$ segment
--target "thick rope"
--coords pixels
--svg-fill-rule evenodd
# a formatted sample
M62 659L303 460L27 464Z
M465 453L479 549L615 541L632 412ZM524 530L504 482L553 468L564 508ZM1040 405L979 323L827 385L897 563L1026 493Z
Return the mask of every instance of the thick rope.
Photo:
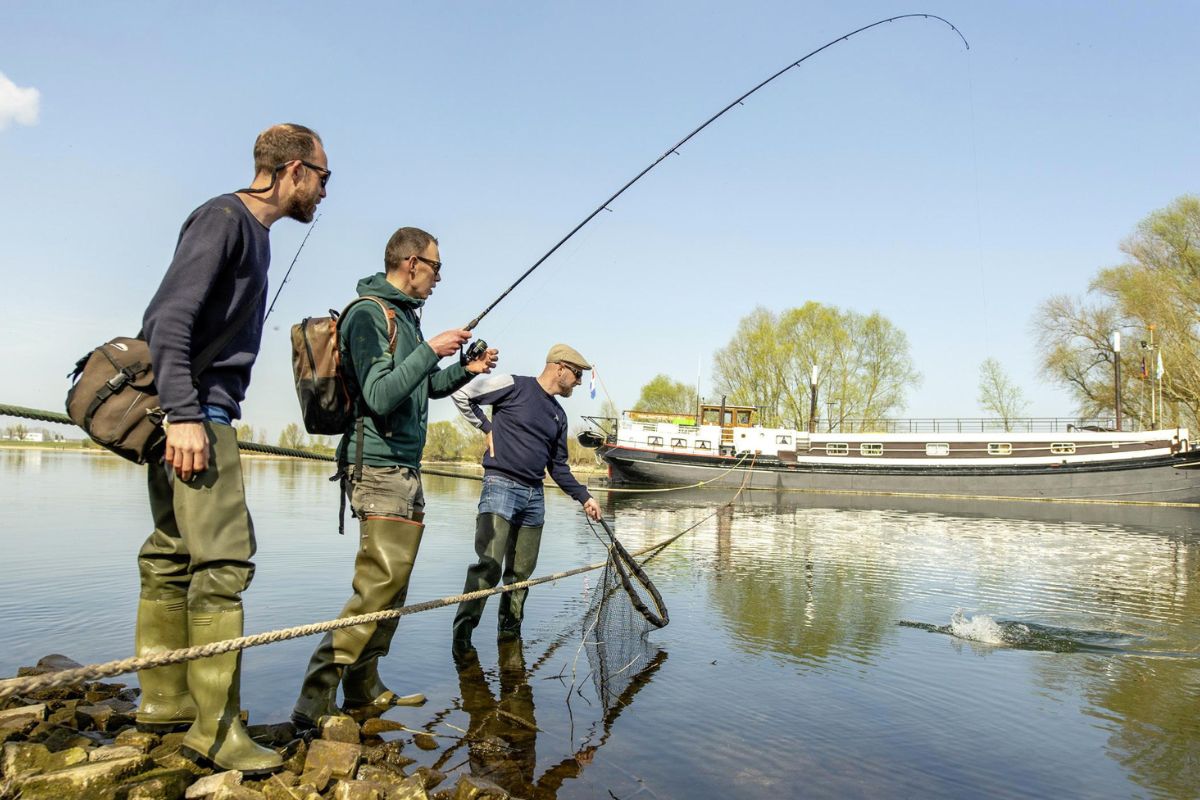
M331 462L337 461L334 456L298 449L280 447L245 441L239 441L238 446L241 451L304 459ZM59 424L74 425L73 420L66 415L42 410L7 404L0 404L0 416L11 416ZM439 476L475 480L482 480L481 476L422 467L422 473Z
M74 425L73 421L67 415L52 412L12 405L0 404L0 415L20 417L47 422Z
M330 462L337 461L334 456L297 449L280 447L238 440L238 448L243 451L287 457ZM47 422L74 425L74 421L64 414L0 403L0 416L12 416ZM598 487L589 487L590 491L609 493L657 493L677 491L702 487L719 479L740 466L747 454L743 454L742 458L730 469L710 480L682 486L650 489L633 489ZM481 481L483 476L423 467L421 473L437 476Z
M632 488L610 487L589 487L587 489L610 493L660 493L700 488L719 480L740 467L747 458L751 459L751 470L755 455L749 451L745 451L730 468L709 480L686 485L656 488ZM743 488L745 488L745 481L743 481Z
M188 648L183 648L145 657L136 657L39 675L0 680L0 701L19 692L58 688L84 682L172 664L176 664L247 648L327 632L341 628L399 618L404 616L559 580L604 567L607 560L534 579L485 590L481 590L387 610L261 633ZM669 539L633 553L636 557L662 548L683 534L677 534Z

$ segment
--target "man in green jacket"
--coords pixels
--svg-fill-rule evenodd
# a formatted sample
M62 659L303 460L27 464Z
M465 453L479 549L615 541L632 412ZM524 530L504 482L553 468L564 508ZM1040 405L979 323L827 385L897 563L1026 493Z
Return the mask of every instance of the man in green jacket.
M425 341L417 313L442 277L438 241L425 231L407 226L392 235L385 251L385 271L359 281L358 296L376 298L355 304L340 322L339 340L345 372L366 408L362 433L361 474L357 468L359 440L354 431L344 436L338 449L341 463L349 465L348 489L352 510L360 522L360 544L355 563L353 594L340 615L344 618L402 606L423 532L424 500L420 477L420 460L426 437L429 398L447 397L478 374L492 371L498 352L492 348L473 362L438 368L438 360L458 353L471 336L465 329L451 329ZM377 661L388 652L398 619L343 628L326 634L311 657L292 719L301 728L317 727L322 717L338 714L336 696L339 685L343 686L343 710L377 712L394 705L420 705L424 695L397 696L380 681Z

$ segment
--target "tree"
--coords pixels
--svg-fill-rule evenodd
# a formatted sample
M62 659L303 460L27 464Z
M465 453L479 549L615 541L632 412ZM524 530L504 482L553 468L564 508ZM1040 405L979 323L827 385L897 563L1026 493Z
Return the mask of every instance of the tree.
M919 384L920 376L912 366L906 335L879 313L864 315L811 301L798 308L789 309L777 315L760 306L741 320L731 341L714 355L714 378L717 389L733 403L761 407L768 421L803 429L809 415L811 400L811 369L819 366L818 398L835 403L839 423L855 417L873 424L902 409L907 390Z
M1007 375L998 360L989 357L981 363L978 402L983 410L1000 418L1006 431L1012 431L1012 422L1018 417L1022 416L1027 405L1021 390Z
M254 430L251 425L244 423L240 423L235 426L236 437L239 442L254 442Z
M477 461L482 455L485 440L480 432L460 417L452 421L435 422L428 426L425 446L422 457L425 461Z
M282 448L293 449L299 449L303 447L304 443L304 435L297 423L291 422L282 431L277 445Z
M23 424L17 423L10 426L6 429L9 439L17 441L22 441L28 432L27 427Z
M440 421L428 425L425 447L422 456L423 461L458 461L466 440L453 421Z
M610 398L606 398L602 403L599 413L600 417L619 419L621 415L621 411L615 403Z
M1120 354L1122 369L1122 405L1124 414L1147 427L1152 423L1150 389L1156 375L1157 357L1161 355L1165 369L1161 387L1163 399L1178 410L1165 423L1195 427L1200 417L1200 197L1184 196L1142 220L1120 247L1128 261L1099 271L1083 296L1058 295L1045 301L1035 315L1033 326L1041 352L1045 377L1068 390L1083 417L1115 413L1114 368L1116 356L1111 339L1114 331L1123 331L1124 344ZM1141 350L1139 343L1148 339L1153 328L1156 350Z
M658 374L642 387L640 396L633 409L641 411L694 413L696 401L694 387L673 380L665 374Z

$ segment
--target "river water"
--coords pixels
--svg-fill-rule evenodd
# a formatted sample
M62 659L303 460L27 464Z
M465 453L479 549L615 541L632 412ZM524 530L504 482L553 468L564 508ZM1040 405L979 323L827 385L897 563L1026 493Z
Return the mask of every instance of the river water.
M670 610L671 624L649 636L650 659L615 708L605 712L590 686L578 628L596 572L531 590L523 646L499 648L491 635L495 600L476 636L480 665L457 671L450 650L451 607L404 618L382 672L393 690L428 694L427 706L392 710L388 717L436 734L434 750L407 745L405 754L447 772L484 771L522 796L571 798L820 797L1200 797L1200 546L1195 511L1097 506L936 504L754 493L718 511L734 492L690 492L605 499L605 512L631 551L696 525L646 567ZM81 453L1 450L0 455L0 676L55 652L87 664L130 656L138 582L134 554L150 528L143 470L111 457ZM246 459L246 483L259 541L257 577L246 595L248 634L336 617L349 591L356 537L336 535L337 498L328 464ZM410 603L457 594L471 559L478 482L426 477L428 525L409 593ZM246 651L242 701L255 723L286 720L314 638L272 644ZM605 550L573 502L551 490L538 575L603 560Z

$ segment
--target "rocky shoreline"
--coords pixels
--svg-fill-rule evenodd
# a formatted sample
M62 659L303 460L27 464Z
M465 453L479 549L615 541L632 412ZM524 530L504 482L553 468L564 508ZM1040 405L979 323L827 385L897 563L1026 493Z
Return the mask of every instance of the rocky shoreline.
M0 701L0 800L59 800L66 798L105 800L411 800L499 800L510 797L503 787L463 772L452 783L446 774L417 763L402 752L409 743L427 750L433 737L380 717L325 719L320 731L302 736L290 722L247 726L252 737L262 745L275 748L285 760L282 770L268 776L249 776L192 760L181 748L182 732L161 733L139 730L133 722L139 689L124 684L91 682L71 687L23 692ZM18 677L42 674L81 666L62 655L49 655L33 666L19 668ZM405 738L383 738L398 733L406 734Z

